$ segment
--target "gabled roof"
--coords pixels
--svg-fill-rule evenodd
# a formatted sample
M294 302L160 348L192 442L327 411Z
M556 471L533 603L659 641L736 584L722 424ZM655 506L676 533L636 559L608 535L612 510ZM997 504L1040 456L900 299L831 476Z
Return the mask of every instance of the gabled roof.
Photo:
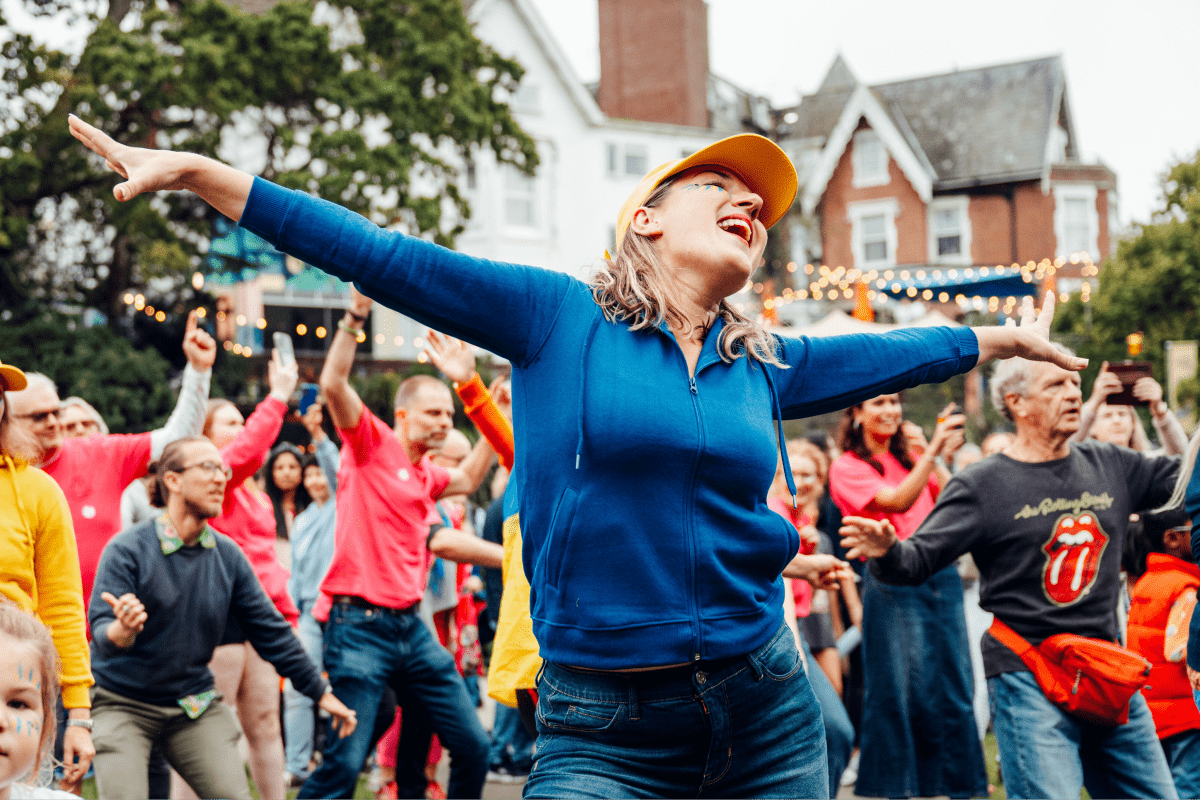
M843 135L848 124L856 128L864 108L873 101L886 113L888 125L903 142L902 153L895 150L888 132L879 132L890 152L921 193L904 161L912 159L929 178L935 191L1030 179L1048 180L1053 151L1053 130L1060 123L1067 133L1067 158L1077 158L1078 147L1066 92L1064 67L1059 56L971 69L865 87L859 84L842 57L838 55L817 92L804 97L798 107L786 110L797 115L794 122L778 125L779 137L825 139L822 163L832 160L833 167L847 145ZM817 168L804 194L806 214L818 202L832 171ZM868 118L868 123L878 130L878 121Z
M605 124L606 117L593 97L586 89L572 68L569 61L540 15L529 0L508 0L524 20L525 24L573 101L590 124L595 125ZM473 24L477 23L492 4L504 0L470 0L466 8L469 21Z

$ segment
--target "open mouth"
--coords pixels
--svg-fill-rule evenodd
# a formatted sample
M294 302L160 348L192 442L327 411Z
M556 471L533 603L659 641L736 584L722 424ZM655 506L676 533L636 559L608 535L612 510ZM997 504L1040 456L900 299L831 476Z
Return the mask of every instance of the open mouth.
M727 232L737 236L742 239L745 243L750 244L753 236L753 230L751 221L748 217L741 215L733 215L720 219L717 223L718 227Z

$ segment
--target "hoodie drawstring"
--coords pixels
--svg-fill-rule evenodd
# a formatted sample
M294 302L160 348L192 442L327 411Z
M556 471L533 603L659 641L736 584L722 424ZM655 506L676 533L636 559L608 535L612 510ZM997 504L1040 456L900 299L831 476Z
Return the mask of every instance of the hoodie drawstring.
M575 469L579 470L584 439L584 407L586 375L587 375L586 362L588 353L602 317L601 313L595 313L593 317L581 348L579 393L577 407L577 440Z
M798 508L798 498L793 476L790 466L790 462L784 442L784 432L782 426L782 411L775 386L769 366L763 365L763 369L767 380L772 400L772 413L776 426L777 446L781 457L786 484L792 497L794 510Z

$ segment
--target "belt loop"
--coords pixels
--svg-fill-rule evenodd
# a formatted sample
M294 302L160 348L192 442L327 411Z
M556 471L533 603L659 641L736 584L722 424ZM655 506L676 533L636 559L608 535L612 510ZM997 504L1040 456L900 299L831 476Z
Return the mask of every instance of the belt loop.
M630 708L630 721L636 721L640 720L640 711L638 699L638 694L636 686L630 683L628 689Z
M755 675L755 681L761 680L764 674L762 669L758 661L754 656L754 653L749 653L744 657Z

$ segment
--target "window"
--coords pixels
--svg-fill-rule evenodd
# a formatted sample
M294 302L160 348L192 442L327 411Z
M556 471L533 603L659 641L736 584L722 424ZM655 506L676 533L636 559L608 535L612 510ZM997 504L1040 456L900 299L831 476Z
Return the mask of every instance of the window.
M929 204L927 221L929 234L928 255L930 263L959 264L970 264L970 238L969 197L964 196L937 197Z
M608 143L606 147L607 161L607 174L611 176L616 176L619 171L619 148L617 144L613 143Z
M888 153L882 142L874 132L865 128L854 135L852 153L853 178L852 183L855 188L885 185L890 179L888 172Z
M874 214L861 217L860 222L862 247L865 263L886 261L888 257L888 244L885 230L886 218L884 214Z
M640 177L646 174L649 171L647 151L644 147L636 146L627 146L625 150L624 168L625 174Z
M896 264L897 231L895 221L899 208L895 199L849 203L848 211L851 233L851 248L854 259L854 266L890 266Z
M1069 259L1076 253L1086 252L1097 262L1101 257L1098 246L1099 216L1096 207L1097 190L1094 184L1062 184L1054 187L1055 201L1055 232L1057 240L1056 256Z
M537 86L525 84L521 84L511 98L511 105L514 110L532 113L536 113L540 111L540 93Z
M1067 198L1064 203L1064 235L1066 248L1070 253L1089 251L1092 240L1090 222L1088 211L1088 200L1081 198Z
M512 165L504 165L505 177L504 183L505 195L504 213L506 225L518 227L537 227L536 180L528 176Z

